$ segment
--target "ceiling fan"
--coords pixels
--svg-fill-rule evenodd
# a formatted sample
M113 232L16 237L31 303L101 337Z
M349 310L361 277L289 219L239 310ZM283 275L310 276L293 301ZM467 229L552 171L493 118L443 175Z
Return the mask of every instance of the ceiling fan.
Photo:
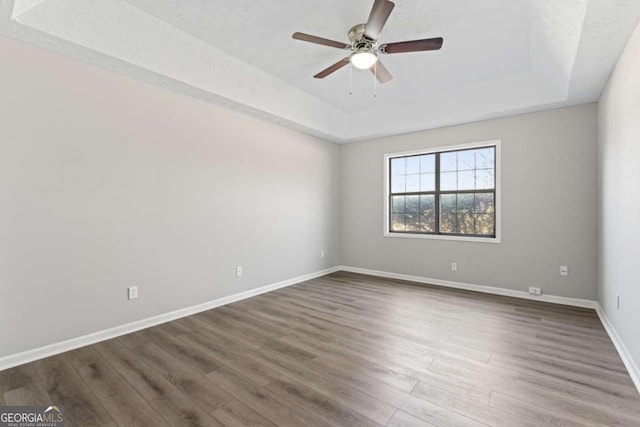
M297 32L292 35L293 39L304 41L341 49L353 51L350 55L327 68L314 76L314 78L321 79L326 77L350 63L358 69L370 69L380 83L389 82L393 77L383 64L379 60L377 55L439 50L443 44L443 37L391 43L378 45L378 38L395 5L391 0L375 0L366 24L360 24L351 28L348 33L351 43L344 43L303 33Z

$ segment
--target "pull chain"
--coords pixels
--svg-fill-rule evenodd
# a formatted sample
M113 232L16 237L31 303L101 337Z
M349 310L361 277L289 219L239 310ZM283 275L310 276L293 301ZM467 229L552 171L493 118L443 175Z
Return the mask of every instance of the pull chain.
M377 98L377 63L378 62L374 63L374 98Z
M352 76L353 66L350 62L349 67L349 93L351 97L353 93L352 90Z

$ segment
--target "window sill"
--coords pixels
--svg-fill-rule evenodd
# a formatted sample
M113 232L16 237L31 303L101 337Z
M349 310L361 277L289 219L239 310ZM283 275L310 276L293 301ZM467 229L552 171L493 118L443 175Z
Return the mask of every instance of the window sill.
M469 242L481 243L498 244L502 242L499 237L492 238L476 237L455 236L424 234L396 233L384 232L383 237L400 238L423 239L456 241Z

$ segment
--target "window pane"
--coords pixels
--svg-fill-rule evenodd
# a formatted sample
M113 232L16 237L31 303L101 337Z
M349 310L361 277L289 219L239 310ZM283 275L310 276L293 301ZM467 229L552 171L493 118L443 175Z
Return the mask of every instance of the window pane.
M495 189L495 181L494 177L495 171L495 147L489 148L475 149L441 153L440 156L440 191L484 189Z
M440 201L441 199L441 205L440 209L442 213L455 213L456 207L456 195L454 194L446 194L441 196Z
M407 214L405 217L405 231L415 232L419 232L420 230L420 215L417 213L413 214Z
M457 173L457 190L473 190L475 187L475 174L473 170L469 171L462 171Z
M457 153L455 152L440 153L440 168L441 172L452 171L457 171Z
M421 175L420 186L420 191L435 191L435 173L426 173L428 174L423 174Z
M406 160L406 172L405 172L407 175L412 174L419 174L420 172L420 157L416 156L411 156L413 157L407 157Z
M391 219L391 231L404 231L405 229L405 216L402 214L392 214Z
M440 218L440 233L456 233L456 214L452 213L441 213Z
M436 233L435 226L435 211L428 211L427 213L421 214L420 219L420 231L426 233Z
M476 171L476 189L494 189L494 169L481 169Z
M405 212L405 196L392 196L392 213L401 213L401 214Z
M451 191L457 189L457 172L446 172L440 174L440 191Z
M405 174L405 158L393 158L391 161L391 174L392 176L403 175Z
M420 231L425 232L435 232L435 195L420 195Z
M394 176L392 177L391 188L392 193L401 193L405 192L405 178L404 174L399 176Z
M462 234L474 234L474 215L470 214L457 214L457 227L456 232Z
M495 233L494 228L495 230L494 223L494 215L484 214L479 214L481 215L476 215L475 234L482 235L492 235Z
M429 155L425 155L420 157L421 165L421 172L422 174L429 173L435 173L435 156L436 155L433 154Z
M467 150L458 152L457 163L457 170L471 170L475 169L475 150Z
M435 212L435 196L433 195L421 195L420 198L420 210L423 211L430 210L434 210Z
M455 212L456 208L456 201L457 197L456 194L446 194L440 196L440 233L456 233L456 216Z
M494 195L491 193L476 193L475 198L475 213L479 213L484 214L494 213Z
M469 214L473 213L474 207L474 194L459 194L457 197L457 201L456 212L460 214L461 213L469 213Z
M495 169L495 147L490 147L486 148L475 150L476 160L476 169Z
M406 175L406 192L419 192L420 190L420 180L421 176L419 175Z
M419 200L420 196L415 195L417 196L406 196L406 213L409 214L418 214L420 210Z

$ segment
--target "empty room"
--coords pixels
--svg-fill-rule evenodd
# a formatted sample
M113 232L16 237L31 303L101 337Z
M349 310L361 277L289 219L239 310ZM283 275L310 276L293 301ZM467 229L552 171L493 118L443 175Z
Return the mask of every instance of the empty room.
M259 426L496 426L640 426L640 211L640 0L329 0L325 1L171 0L0 0L0 427Z

